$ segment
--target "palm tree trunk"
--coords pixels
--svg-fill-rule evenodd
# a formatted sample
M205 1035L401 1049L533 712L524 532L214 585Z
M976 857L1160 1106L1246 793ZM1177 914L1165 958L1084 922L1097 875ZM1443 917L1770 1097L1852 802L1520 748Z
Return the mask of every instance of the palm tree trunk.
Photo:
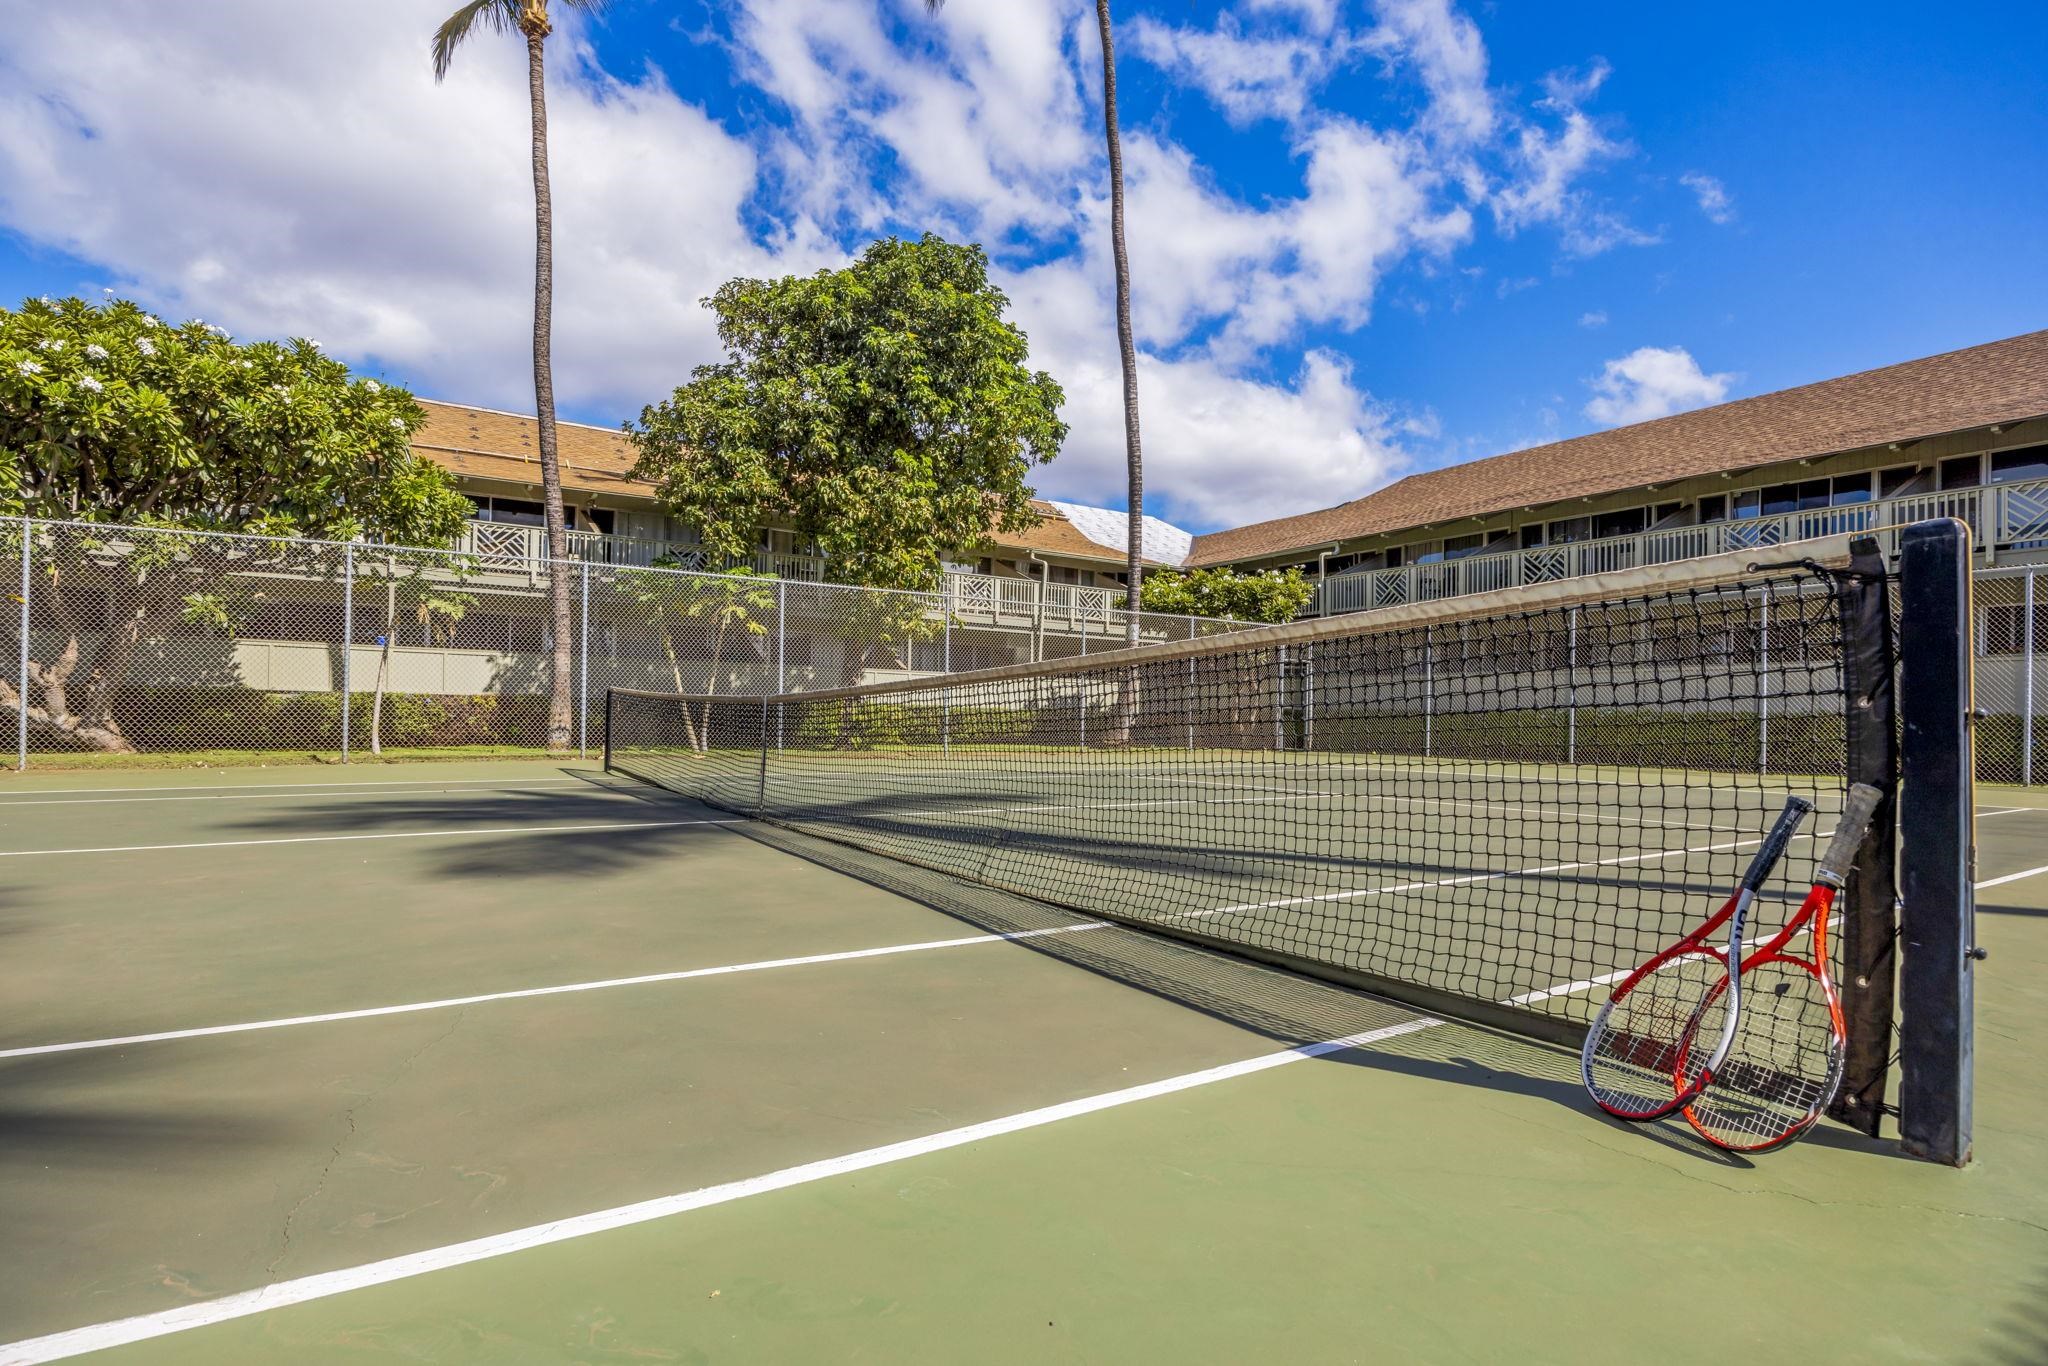
M527 32L532 153L536 216L536 258L533 321L533 358L539 443L544 495L544 518L550 564L549 577L553 623L547 746L551 751L568 749L571 719L572 619L569 575L565 567L568 556L551 368L552 224L544 79L544 32Z
M1124 395L1128 488L1126 643L1134 646L1139 643L1138 613L1142 583L1143 482L1136 355L1131 320L1129 266L1125 235L1125 197L1116 101L1116 83L1111 18L1108 0L1096 0L1103 65L1103 102L1110 175L1112 239L1116 296L1116 313Z

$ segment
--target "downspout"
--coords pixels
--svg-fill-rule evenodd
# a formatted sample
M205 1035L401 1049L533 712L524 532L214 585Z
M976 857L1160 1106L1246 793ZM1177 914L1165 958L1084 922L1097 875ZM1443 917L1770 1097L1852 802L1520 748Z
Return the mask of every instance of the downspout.
M1317 595L1319 600L1317 616L1328 616L1328 596L1326 589L1328 575L1326 564L1328 557L1339 550L1341 543L1334 543L1319 553L1317 559L1317 568L1318 584Z

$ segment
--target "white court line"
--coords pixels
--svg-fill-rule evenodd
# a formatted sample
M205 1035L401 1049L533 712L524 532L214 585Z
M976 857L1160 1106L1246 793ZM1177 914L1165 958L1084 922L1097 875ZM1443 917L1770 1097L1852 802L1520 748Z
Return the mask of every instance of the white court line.
M729 826L749 823L744 817L709 819L562 825L526 825L376 833L304 836L186 843L26 850L0 850L0 858L201 849L272 845L486 835L518 835L643 829L688 826Z
M170 802L286 800L395 795L410 797L423 794L404 793L392 794L380 788L349 791L309 791L210 793L178 796L69 798L53 797L0 801L0 811L17 807L49 805L122 804ZM494 787L482 792L462 792L466 796L522 795L528 787L573 786L588 788L594 792L605 790L577 780L544 780L527 784Z
M0 1345L0 1366L31 1366L148 1340L630 1226L877 1167L1228 1080L1438 1027L1446 1021L1424 1015L1411 1021L1239 1061L719 1185L581 1215L350 1268L285 1281L199 1303ZM1515 996L1503 1004L1524 1004L1589 989L1626 975L1619 972Z
M2033 868L1974 883L1974 890L1981 890L2021 880L2048 872L2048 864Z
M0 1366L30 1366L144 1341L535 1248L551 1245L857 1172L1232 1079L1438 1027L1442 1020L1424 1017L1391 1026L1284 1050L772 1172L767 1174L572 1217L341 1270L307 1276L172 1309L0 1345Z
M263 789L268 790L285 790L305 788L425 785L450 786L503 785L508 779L436 779L337 780L302 783L265 783L189 785L181 787L148 786L144 787L63 788L31 789L40 792L68 792L89 793L190 791ZM521 781L522 785L547 784L583 784L586 779L534 779ZM0 793L0 805L25 794Z
M1110 922L1095 921L1063 926L893 945L548 986L343 1011L0 1050L0 1059L26 1057L275 1029L303 1025L374 1018L511 1000L525 999L879 957L987 943L1013 942L1107 928Z

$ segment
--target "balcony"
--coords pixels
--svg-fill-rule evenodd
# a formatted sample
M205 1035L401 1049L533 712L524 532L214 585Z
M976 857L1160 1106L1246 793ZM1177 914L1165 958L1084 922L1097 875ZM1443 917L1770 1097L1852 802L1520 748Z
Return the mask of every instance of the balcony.
M1811 538L1859 532L1874 533L1888 555L1897 553L1897 532L1907 524L1932 518L1955 518L1968 524L1984 565L2009 552L2048 550L2048 480L1904 496L1776 515L1657 530L1651 532L1384 569L1352 571L1333 575L1320 585L1307 615L1332 615L1541 583L1591 574L1703 557L1726 551L1764 548Z
M652 567L658 561L670 567L692 570L712 568L701 549L693 542L651 540L572 530L568 534L570 558L589 563L638 568ZM517 561L528 574L538 575L548 558L545 531L542 527L511 523L470 521L454 547L459 552L500 561ZM820 557L762 551L753 555L749 566L758 572L799 581L824 581L824 561Z

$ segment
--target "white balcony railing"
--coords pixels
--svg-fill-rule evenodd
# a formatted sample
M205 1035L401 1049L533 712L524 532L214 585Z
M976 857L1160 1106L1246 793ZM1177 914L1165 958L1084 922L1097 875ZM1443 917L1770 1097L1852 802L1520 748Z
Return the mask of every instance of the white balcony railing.
M700 570L711 568L700 548L691 542L631 538L587 531L569 531L569 557L591 563L644 568L659 562L683 569ZM518 561L535 570L547 559L545 528L520 524L471 521L456 545L458 551L499 560ZM825 562L819 557L758 551L751 559L751 568L786 579L821 581Z
M1896 552L1896 532L1908 524L1932 518L1955 518L1969 525L1987 563L2011 549L2048 549L2048 480L1960 490L1915 494L1864 503L1685 527L1386 569L1352 571L1333 575L1322 584L1308 612L1315 615L1334 615L1707 556L1724 551L1767 547L1818 537L1856 532L1874 532L1888 554Z

